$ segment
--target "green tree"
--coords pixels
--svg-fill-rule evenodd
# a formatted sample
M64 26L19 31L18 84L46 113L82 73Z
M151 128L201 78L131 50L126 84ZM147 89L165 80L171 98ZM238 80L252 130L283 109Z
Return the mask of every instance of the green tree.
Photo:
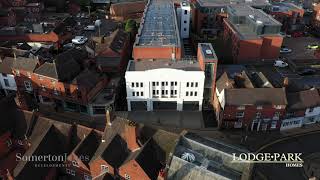
M136 23L134 20L130 19L129 18L126 22L125 26L125 30L126 32L130 32L135 30L137 28Z

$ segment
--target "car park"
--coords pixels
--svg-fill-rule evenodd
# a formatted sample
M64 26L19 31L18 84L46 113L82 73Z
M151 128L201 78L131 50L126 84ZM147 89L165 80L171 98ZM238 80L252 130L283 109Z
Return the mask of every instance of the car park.
M276 67L287 67L288 65L289 64L281 60L276 60L273 65Z
M74 36L76 37L72 39L72 43L76 44L77 45L81 45L85 43L88 39L87 37L81 36Z

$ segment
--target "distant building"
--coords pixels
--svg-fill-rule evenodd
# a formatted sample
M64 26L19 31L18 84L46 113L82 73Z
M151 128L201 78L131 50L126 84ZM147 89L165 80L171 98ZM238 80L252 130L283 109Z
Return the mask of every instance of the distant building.
M189 133L181 137L173 153L173 154L169 169L167 178L168 180L181 179L181 180L194 179L248 179L253 165L249 163L232 163L233 159L233 152L237 158L240 153L248 153L248 151L234 146L217 141L201 137L194 134Z
M146 1L130 1L128 2L112 3L110 7L110 12L111 18L115 19L116 20L123 20L141 18L145 9L146 3Z
M209 36L216 35L217 33L222 31L223 20L227 15L227 6L234 6L239 5L244 6L246 5L261 9L263 9L271 4L264 0L251 0L247 1L241 0L226 1L222 0L215 1L207 0L195 0L194 2L193 0L192 17L192 29L194 33L201 36L201 35L205 35Z
M283 38L280 34L281 24L270 16L259 9L255 9L251 7L247 6L229 6L227 11L229 17L224 19L224 43L226 48L230 48L234 64L235 63L253 62L256 60L267 59L274 60L279 56Z
M133 55L134 60L166 59L180 60L182 57L182 49L181 45L180 34L177 21L175 8L173 2L167 0L161 1L154 0L150 0L146 6L138 31L135 42L133 48Z
M289 33L294 35L295 32L303 32L304 30L304 22L303 18L304 14L304 9L292 3L278 2L280 3L272 3L272 6L266 11L271 15L278 21L282 24L282 31Z
M190 30L191 11L191 6L189 2L183 1L180 4L180 6L177 11L177 15L179 20L180 34L180 35L182 39L186 39L189 38Z

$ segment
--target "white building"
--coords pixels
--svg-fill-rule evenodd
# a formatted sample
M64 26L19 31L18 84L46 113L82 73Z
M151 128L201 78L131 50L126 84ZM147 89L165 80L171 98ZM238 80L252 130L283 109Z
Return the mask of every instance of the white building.
M12 72L11 68L13 63L13 58L8 57L4 59L0 63L0 81L1 89L3 89L5 93L6 94L7 94L11 91L16 91L17 89L16 83L13 75Z
M190 3L189 3L185 1L181 2L180 18L177 19L180 19L180 32L181 38L185 39L189 38L190 24L191 12L191 8Z
M158 110L175 110L179 111L190 110L202 110L203 93L205 77L204 71L201 70L198 62L190 61L176 61L178 62L167 60L156 60L154 61L142 61L138 62L132 61L129 62L125 76L126 82L127 101L128 105L128 111L139 110L145 110L149 111Z

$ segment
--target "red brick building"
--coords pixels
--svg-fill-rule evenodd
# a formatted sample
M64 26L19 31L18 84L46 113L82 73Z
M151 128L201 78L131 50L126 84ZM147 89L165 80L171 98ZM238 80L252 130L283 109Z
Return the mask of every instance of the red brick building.
M292 3L287 3L281 2L279 3L273 3L271 7L267 12L271 15L278 21L283 24L282 25L282 31L286 32L290 34L294 34L296 32L303 32L304 30L303 15L304 17L304 9L300 7L299 7Z
M281 24L270 16L265 13L261 10L255 9L248 6L234 6L228 8L228 18L224 19L224 37L223 37L226 48L230 48L234 64L235 63L254 62L255 60L259 60L263 59L268 60L274 60L279 56L283 38L279 33L280 33Z
M245 72L235 76L232 80L225 71L217 81L216 97L215 102L221 106L215 110L217 110L217 119L220 127L225 128L244 128L248 130L257 131L264 130L262 131L278 129L281 123L281 119L286 115L286 110L287 102L285 90L282 88L256 88L248 77Z
M131 51L129 35L121 29L117 29L108 36L98 37L93 37L91 42L86 46L87 50L92 56L96 58L96 65L98 69L102 72L115 73L123 73L126 68L128 61L130 57Z
M110 14L113 19L121 21L129 19L132 19L141 18L145 9L146 3L145 1L134 1L132 2L128 2L112 3L110 7Z
M175 9L173 2L161 1L150 1L147 5L145 10L144 15L141 21L134 45L132 53L134 60L162 59L174 59L178 60L182 58L182 49L180 39L180 35L178 27Z

